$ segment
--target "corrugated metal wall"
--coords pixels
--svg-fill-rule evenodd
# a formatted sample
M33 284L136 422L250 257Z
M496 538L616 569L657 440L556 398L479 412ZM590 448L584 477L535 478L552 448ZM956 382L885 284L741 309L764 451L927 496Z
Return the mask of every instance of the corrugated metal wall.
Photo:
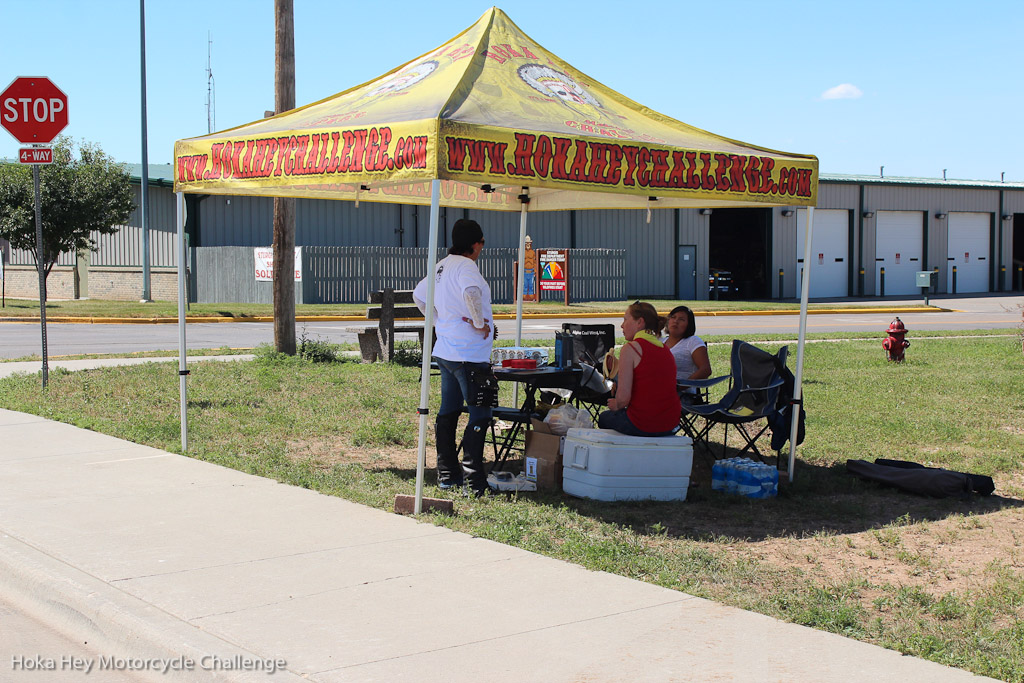
M91 264L95 266L142 266L142 222L140 186L133 185L133 200L136 206L127 224L121 227L118 232L111 235L92 234L99 248L91 257ZM174 196L170 188L151 187L148 196L150 265L154 267L175 267L176 209Z
M626 294L628 298L660 297L666 298L675 296L675 272L677 255L675 231L674 211L670 209L651 210L651 223L646 223L646 210L598 210L577 212L577 226L576 230L577 246L581 248L600 248L623 249L626 253Z
M96 242L98 250L90 255L90 263L94 266L142 266L142 236L141 185L132 185L133 199L136 206L127 223L110 235L103 235L94 231L91 236ZM170 188L151 187L148 196L150 239L150 265L154 267L172 267L176 265L175 256L175 205L174 196ZM34 263L30 252L13 250L11 264L30 265ZM64 253L58 261L58 265L75 265L74 253Z
M306 247L301 247L303 274L302 282L296 285L296 303L361 303L367 301L368 293L390 287L401 290L413 288L426 272L427 248L371 247ZM272 303L272 283L255 281L254 247L241 246L224 247L201 247L193 249L192 300L201 303L241 302L246 303ZM620 300L625 299L626 275L626 254L620 250L571 250L570 257L571 301ZM491 288L491 300L496 303L514 303L513 266L517 249L488 247L476 263ZM559 300L561 295L546 292L544 299ZM438 249L438 261L447 255L446 250Z

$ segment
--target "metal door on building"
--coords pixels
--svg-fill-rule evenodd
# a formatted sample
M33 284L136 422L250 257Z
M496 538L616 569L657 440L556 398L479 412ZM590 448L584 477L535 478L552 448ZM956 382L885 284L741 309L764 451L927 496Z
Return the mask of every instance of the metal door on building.
M696 245L680 245L678 248L678 285L676 295L678 299L685 300L696 300Z
M848 297L849 263L849 210L815 210L811 255L810 297ZM797 211L797 249L796 253L797 265L797 297L801 296L802 278L807 212L804 208Z
M881 268L885 269L884 295L921 294L916 284L916 271L924 270L923 255L923 213L915 211L878 211L876 215L875 276L875 295L881 294Z
M990 213L949 212L948 217L947 258L947 280L949 293L989 292ZM957 267L955 288L954 290L953 266Z

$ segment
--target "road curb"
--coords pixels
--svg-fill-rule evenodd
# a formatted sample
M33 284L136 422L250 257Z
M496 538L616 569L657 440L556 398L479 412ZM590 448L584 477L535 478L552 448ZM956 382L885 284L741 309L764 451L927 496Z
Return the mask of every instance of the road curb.
M0 586L11 603L67 637L87 642L97 653L119 660L132 660L132 664L153 662L154 670L132 666L129 672L147 680L192 682L200 671L205 679L233 683L296 682L306 680L284 669L274 672L207 669L201 663L205 657L208 664L263 660L263 658L202 630L91 575L0 531ZM195 663L192 669L160 671L162 665L182 661L185 657Z
M961 312L956 309L933 307L874 307L864 308L810 309L807 315L832 314L879 314ZM64 324L178 324L178 317L144 318L67 317L56 316L47 318L47 323ZM700 317L798 315L800 309L786 309L765 311L736 310L718 311L694 311L694 315ZM226 316L186 316L186 324L207 323L242 323L251 322L260 323L273 322L273 316L230 317ZM618 313L609 312L605 313L595 312L578 313L574 312L558 313L523 313L523 319L565 319L607 317L617 317ZM296 316L296 322L372 322L362 315L338 315L334 316ZM39 324L39 317L0 317L0 323ZM517 318L514 314L495 314L493 318L507 320Z

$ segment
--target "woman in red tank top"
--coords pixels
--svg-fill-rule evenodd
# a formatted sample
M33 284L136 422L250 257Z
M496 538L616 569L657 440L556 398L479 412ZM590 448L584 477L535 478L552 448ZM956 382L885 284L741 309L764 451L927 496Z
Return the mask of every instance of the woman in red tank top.
M621 327L627 342L623 347L618 364L618 380L613 398L608 399L608 410L599 415L598 426L604 429L612 429L631 436L663 436L672 434L678 429L681 409L676 387L676 365L672 354L659 339L665 318L659 317L652 305L638 301L627 308Z

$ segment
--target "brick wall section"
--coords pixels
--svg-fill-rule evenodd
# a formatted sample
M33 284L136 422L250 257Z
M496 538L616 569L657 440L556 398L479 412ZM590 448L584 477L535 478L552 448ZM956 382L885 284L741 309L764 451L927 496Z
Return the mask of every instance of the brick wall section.
M142 292L142 268L105 268L97 267L89 269L88 282L88 291L83 293L87 298L128 301L138 301ZM5 266L5 296L38 299L38 276L33 266L9 266ZM151 295L154 300L175 301L177 297L177 271L171 268L150 268ZM74 268L55 266L47 279L47 297L58 299L74 299Z

